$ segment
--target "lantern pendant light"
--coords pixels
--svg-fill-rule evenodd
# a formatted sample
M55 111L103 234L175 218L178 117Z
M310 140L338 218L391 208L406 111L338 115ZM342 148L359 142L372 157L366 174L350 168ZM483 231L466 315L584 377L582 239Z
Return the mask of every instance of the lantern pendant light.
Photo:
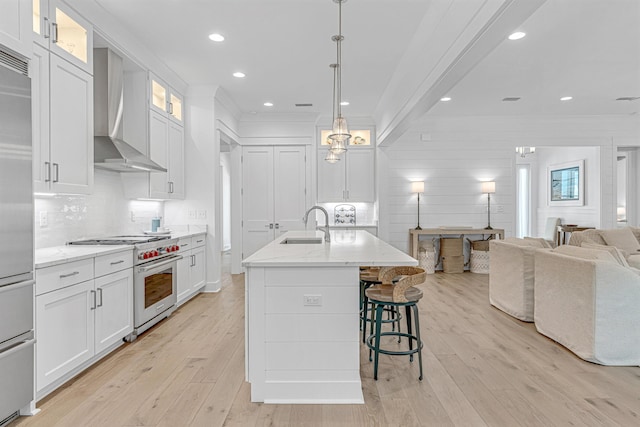
M338 35L332 36L332 41L336 42L337 50L337 54L336 63L329 65L334 69L333 108L333 123L332 132L329 136L332 142L331 150L337 154L346 151L346 145L351 136L349 133L346 119L341 114L341 60L341 42L345 39L342 35L342 25L341 12L342 4L348 0L332 0L339 5L339 30Z

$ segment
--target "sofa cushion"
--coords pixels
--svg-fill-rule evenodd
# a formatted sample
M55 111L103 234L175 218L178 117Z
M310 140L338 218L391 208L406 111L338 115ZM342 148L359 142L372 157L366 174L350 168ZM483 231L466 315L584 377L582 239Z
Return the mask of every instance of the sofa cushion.
M581 246L583 248L598 250L602 250L607 252L611 254L619 264L625 267L629 267L629 264L625 258L624 254L619 249L614 246L600 245L584 242L583 242Z
M524 237L524 240L531 246L535 247L548 248L552 248L552 246L547 240L543 238L533 237Z
M552 252L560 253L566 255L589 260L599 260L611 262L615 264L619 264L613 256L608 252L603 250L591 249L570 245L562 245L552 250Z
M629 227L636 238L640 243L640 227L635 227L631 226Z
M628 228L600 230L600 232L607 245L616 247L627 252L629 255L639 253L640 249L640 243L636 238L631 229L627 227Z

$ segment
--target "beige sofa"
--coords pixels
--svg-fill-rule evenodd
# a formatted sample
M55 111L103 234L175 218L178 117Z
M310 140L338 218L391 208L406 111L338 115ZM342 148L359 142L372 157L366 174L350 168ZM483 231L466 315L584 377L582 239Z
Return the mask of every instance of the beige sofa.
M632 268L624 267L607 251L577 247L563 246L552 251L535 251L534 323L539 332L563 345L584 360L605 365L640 365L640 272Z
M489 273L489 298L491 305L520 320L530 322L534 321L534 253L541 248L551 248L543 239L524 238L526 239L508 238L504 240L491 240L490 245L491 259Z
M595 245L612 246L621 250L623 256L628 264L632 267L640 269L640 228L636 227L628 227L619 229L593 229L572 233L569 241L569 245L591 248L595 248Z

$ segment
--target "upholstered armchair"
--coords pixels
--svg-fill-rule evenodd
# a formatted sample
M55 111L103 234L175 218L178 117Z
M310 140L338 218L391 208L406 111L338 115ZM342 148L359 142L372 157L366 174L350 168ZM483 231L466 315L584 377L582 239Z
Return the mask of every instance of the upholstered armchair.
M640 365L640 276L634 269L622 266L606 251L576 247L560 247L561 251L539 251L535 253L534 322L539 332L563 345L584 360L604 365Z

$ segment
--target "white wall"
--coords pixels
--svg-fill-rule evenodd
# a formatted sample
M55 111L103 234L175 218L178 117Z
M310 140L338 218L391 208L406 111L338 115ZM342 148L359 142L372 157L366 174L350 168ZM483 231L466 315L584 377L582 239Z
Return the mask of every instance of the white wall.
M537 219L536 236L543 236L547 217L559 217L563 223L584 226L600 227L601 219L601 194L600 147L541 147L536 149L537 165L536 177L538 190L537 197ZM585 189L583 206L568 206L564 207L554 206L549 206L548 175L548 166L577 160L584 160Z
M95 169L94 188L92 195L59 195L52 197L35 197L35 249L63 245L69 241L98 236L119 235L130 233L140 233L151 228L151 218L163 215L164 203L157 201L137 201L125 199L122 183L119 173ZM47 226L40 226L40 216L43 211L47 216Z
M428 141L421 141L419 132L405 135L390 148L380 150L379 154L386 159L386 176L382 181L387 183L384 199L380 200L382 221L384 205L386 219L388 223L388 242L402 250L408 250L408 230L417 225L417 195L410 193L411 181L425 181L425 193L421 196L420 223L422 228L445 226L468 226L479 228L487 227L487 195L481 193L481 181L496 181L496 191L491 200L491 224L493 228L504 228L507 234L513 234L515 197L514 157L512 151L502 143L490 142L478 137L460 140L443 135Z
M221 152L220 155L221 177L221 188L222 192L221 197L222 204L221 208L222 212L222 250L227 250L231 249L231 183L230 181L231 177L230 173L231 167L231 157L230 152Z
M634 117L532 117L510 116L506 117L428 117L417 123L393 145L379 149L377 156L377 180L380 197L379 210L379 236L402 250L408 250L408 229L416 226L416 196L410 193L410 180L425 180L425 191L421 206L421 224L423 228L444 225L486 226L486 195L480 194L480 181L484 179L496 180L496 192L492 197L491 225L495 228L504 228L507 236L515 235L515 146L555 147L591 147L590 168L600 173L588 179L599 181L592 187L600 193L588 195L591 201L598 200L599 205L588 205L589 216L574 219L577 223L595 221L594 227L611 228L615 226L615 161L618 145L640 145L640 123ZM537 222L543 221L541 212ZM538 191L546 190L546 184Z

